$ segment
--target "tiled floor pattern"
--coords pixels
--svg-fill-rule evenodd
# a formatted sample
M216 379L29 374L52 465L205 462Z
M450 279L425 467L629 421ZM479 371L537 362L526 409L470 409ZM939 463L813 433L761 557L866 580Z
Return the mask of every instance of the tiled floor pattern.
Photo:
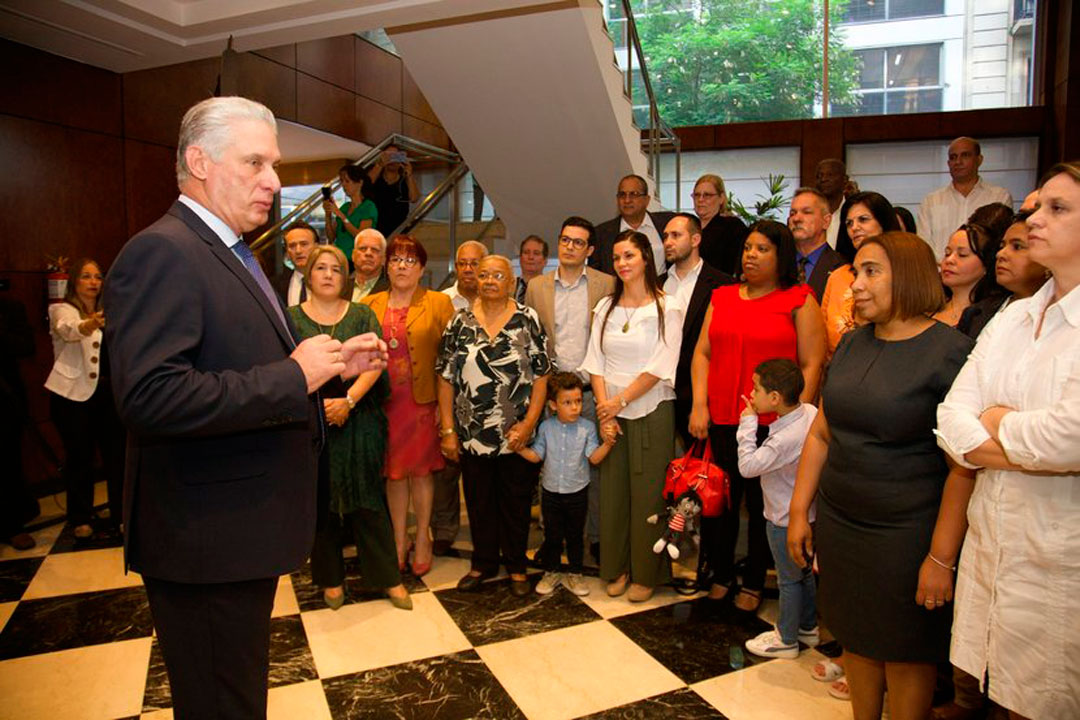
M828 697L825 686L810 679L808 668L821 655L807 650L796 660L753 661L740 671L729 667L729 648L767 628L776 603L768 600L758 618L662 587L651 601L639 605L607 597L598 578L588 577L591 595L580 599L561 589L548 596L512 597L506 578L489 581L476 593L461 593L453 586L469 565L463 557L438 558L428 576L407 580L416 607L410 612L397 610L381 597L363 593L353 564L348 575L350 601L337 613L326 608L304 569L280 578L272 623L269 718L527 718L534 720L581 718L724 718L742 720L851 718L850 705ZM76 544L68 529L53 525L35 533L39 546L24 554L4 545L0 556L0 720L171 718L168 683L139 576L122 572L121 548L104 543Z

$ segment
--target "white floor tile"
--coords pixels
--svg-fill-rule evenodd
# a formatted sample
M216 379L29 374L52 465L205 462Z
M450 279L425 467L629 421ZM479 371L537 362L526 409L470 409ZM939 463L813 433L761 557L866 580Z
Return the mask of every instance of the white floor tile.
M268 695L267 720L328 720L332 718L320 680L312 681L270 689Z
M597 621L571 627L480 647L477 652L499 681L530 720L557 720L573 718L673 690L685 686L679 679L607 621Z
M292 584L290 575L281 575L278 580L271 617L279 617L296 614L300 612Z
M0 632L2 632L8 620L14 611L18 603L16 602L10 602L6 603L0 603Z
M399 610L383 599L348 605L337 611L327 609L303 613L301 617L320 679L466 650L471 645L432 593L417 593L412 595L414 606L412 611Z
M732 720L849 720L853 717L850 703L833 698L826 693L828 684L816 681L810 675L810 667L824 656L814 651L805 651L795 660L774 660L714 678L691 686L702 697Z
M58 523L31 533L36 543L35 547L24 551L19 551L6 543L0 544L0 561L5 560L30 557L40 557L48 554L63 529L63 523Z
M140 586L142 582L140 576L135 572L124 573L123 548L109 548L56 554L47 556L24 594L23 600L34 599L86 592Z
M60 717L66 720L107 720L138 715L141 709L151 645L150 637L30 656L0 662L0 720L53 720Z

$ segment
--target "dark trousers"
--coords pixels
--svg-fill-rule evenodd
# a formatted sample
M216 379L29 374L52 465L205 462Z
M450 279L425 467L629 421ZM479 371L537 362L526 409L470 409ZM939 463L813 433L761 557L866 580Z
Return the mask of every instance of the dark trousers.
M23 472L21 439L23 435L26 417L21 403L16 407L17 400L10 395L0 394L0 404L9 403L7 407L0 408L0 458L3 458L3 467L0 467L0 541L6 541L23 530L23 525L38 514L37 502L27 489Z
M541 504L544 521L544 539L541 551L545 571L559 571L564 542L569 564L569 573L582 573L584 550L584 529L589 500L589 485L576 492L570 493L557 493L542 488Z
M500 554L508 573L524 575L526 568L526 551L531 513L532 492L537 480L537 467L512 452L493 456L480 456L462 451L460 461L466 506L474 547L471 565L472 570L487 574L496 572L500 563Z
M67 492L67 514L69 523L73 525L89 524L93 513L94 475L95 448L99 451L107 484L110 520L118 525L122 516L122 490L125 444L125 432L119 420L110 388L107 382L101 381L90 399L79 403L50 392L50 408L52 419L63 443L65 455L62 470Z
M277 578L214 584L177 583L143 576L155 628L170 682L174 717L178 720L266 719L269 659L269 628Z
M731 493L731 508L718 517L702 518L701 539L701 552L699 556L698 580L710 577L713 584L726 585L734 583L734 555L740 528L740 505L744 497L748 516L748 553L742 586L754 590L762 590L770 556L763 512L763 496L759 478L745 478L739 473L736 435L737 425L711 425L709 435L714 461L729 474ZM767 425L759 428L759 433L767 433Z
M460 491L458 479L460 472L460 467L458 463L448 461L444 469L435 472L433 477L434 491L431 525L434 540L444 540L452 543L456 539L460 525Z

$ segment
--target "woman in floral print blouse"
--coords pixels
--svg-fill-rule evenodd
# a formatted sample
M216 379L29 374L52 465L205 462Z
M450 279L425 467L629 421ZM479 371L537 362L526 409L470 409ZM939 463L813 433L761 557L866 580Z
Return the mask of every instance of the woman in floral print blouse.
M537 470L515 452L527 443L541 416L551 364L547 355L545 333L534 310L517 303L511 295L516 282L508 258L491 254L482 260L478 269L479 297L472 306L456 313L444 332L436 363L442 452L448 459L459 461L474 549L470 571L457 583L460 590L471 590L497 573L501 555L511 579L511 591L524 597L530 590L526 577L526 551L532 494Z

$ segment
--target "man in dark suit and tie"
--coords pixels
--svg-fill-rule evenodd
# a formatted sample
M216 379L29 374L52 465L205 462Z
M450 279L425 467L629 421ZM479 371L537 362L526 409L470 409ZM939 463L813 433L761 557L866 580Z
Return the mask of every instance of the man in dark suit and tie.
M829 200L816 188L804 187L796 190L791 202L788 223L796 244L799 280L809 285L814 292L816 300L820 303L829 275L838 267L845 264L844 258L827 244L827 235L832 215L829 209Z
M733 277L708 265L700 258L699 251L702 235L700 224L696 216L688 213L677 213L669 220L664 229L664 252L669 271L659 279L665 294L678 297L686 308L683 326L683 334L675 383L675 415L676 429L687 448L692 441L688 427L688 420L692 404L692 391L690 367L694 352L715 287L736 282Z
M317 390L327 379L385 365L385 344L371 333L343 344L324 335L296 344L287 314L241 235L265 223L280 185L274 168L280 159L273 114L259 103L232 97L207 99L191 108L182 119L177 155L178 200L160 220L134 236L121 251L105 283L106 332L118 409L129 431L124 510L126 564L142 575L170 681L175 718L265 718L269 653L269 621L278 576L299 567L311 549L314 537L317 459L322 441L322 414Z
M293 266L293 271L278 274L272 280L273 287L287 306L297 305L306 299L307 293L303 278L303 273L309 255L316 244L318 236L316 230L308 223L301 219L289 225L284 234L285 253Z
M616 236L627 229L642 232L648 238L652 247L658 276L664 273L666 267L664 259L662 231L673 214L667 211L652 213L647 211L650 200L647 182L640 175L627 175L620 180L617 192L617 201L619 216L596 226L596 241L595 250L588 260L588 266L614 276L613 246Z

